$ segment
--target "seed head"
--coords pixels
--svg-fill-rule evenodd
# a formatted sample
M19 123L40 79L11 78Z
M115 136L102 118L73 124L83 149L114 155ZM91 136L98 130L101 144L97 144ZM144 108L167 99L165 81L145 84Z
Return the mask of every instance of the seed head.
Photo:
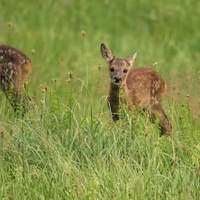
M1 137L5 136L4 135L3 131L1 131L0 134Z
M113 165L115 164L115 161L112 157L110 160L110 164Z
M175 85L174 84L173 89L176 90L177 86Z
M71 71L69 72L68 73L70 78L74 77L73 76L73 72Z
M18 149L20 149L23 142L21 139L18 143Z
M31 53L34 54L35 52L34 48L33 50L32 48Z
M174 159L174 165L176 165L178 160L178 159L177 155Z
M10 28L12 25L12 23L10 21L7 23Z
M178 191L178 192L180 196L183 191L182 188L178 188L180 189Z
M24 127L22 125L21 130L23 133L24 131Z
M36 172L32 172L31 175L32 178L37 178L37 176Z
M155 147L157 147L159 143L157 142L154 143Z
M196 172L196 176L198 176L200 171L200 165L199 165Z
M154 61L153 62L153 66L157 66L158 62Z
M69 77L67 80L68 83L71 83L71 79Z
M84 30L81 32L83 37L84 36L86 35L86 32Z
M68 176L71 174L69 173L71 172L67 171L64 173Z
M5 147L4 150L5 151L7 152L8 151L8 147Z

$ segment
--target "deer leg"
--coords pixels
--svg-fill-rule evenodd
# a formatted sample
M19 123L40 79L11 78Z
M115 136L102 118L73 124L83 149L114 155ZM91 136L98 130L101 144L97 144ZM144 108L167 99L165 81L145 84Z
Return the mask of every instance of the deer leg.
M13 107L15 112L19 109L20 99L21 99L21 95L17 89L15 87L15 90L13 92L13 96L11 100L12 102L13 100L12 104L13 102Z
M113 121L116 122L118 119L119 121L119 116L118 112L119 108L118 109L119 105L119 100L117 99L112 100L110 97L108 97L107 102L108 108L111 110L112 116Z
M112 113L112 118L115 123L117 120L119 120L119 115L117 114Z
M156 103L151 107L150 112L152 116L152 120L155 121L156 117L160 120L160 125L161 135L171 135L172 128L172 124L171 123L167 117L160 103Z

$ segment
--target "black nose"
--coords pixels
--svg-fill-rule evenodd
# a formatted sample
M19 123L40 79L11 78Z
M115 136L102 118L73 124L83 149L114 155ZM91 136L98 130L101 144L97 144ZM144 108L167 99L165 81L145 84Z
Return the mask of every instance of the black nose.
M123 80L119 77L114 77L114 79L113 79L115 83L119 83Z

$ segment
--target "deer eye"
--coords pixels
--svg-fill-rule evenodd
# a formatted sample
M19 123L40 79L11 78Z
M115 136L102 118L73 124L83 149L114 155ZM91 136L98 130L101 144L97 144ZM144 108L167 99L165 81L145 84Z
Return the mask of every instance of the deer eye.
M110 68L110 72L114 72L115 69L112 67Z
M125 69L123 71L124 73L128 73L126 72L129 70Z

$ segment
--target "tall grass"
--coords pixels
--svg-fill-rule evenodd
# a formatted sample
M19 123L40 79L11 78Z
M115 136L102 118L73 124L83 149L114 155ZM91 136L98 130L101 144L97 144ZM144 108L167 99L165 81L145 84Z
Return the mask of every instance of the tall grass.
M28 114L22 119L18 119L12 118L1 124L1 181L2 185L1 192L1 198L30 199L66 199L70 198L75 199L85 198L110 199L114 198L121 199L157 199L161 198L168 199L174 198L183 199L199 199L199 132L192 123L188 111L188 102L180 109L180 113L174 112L179 117L173 121L175 125L172 138L168 137L160 137L158 127L150 123L146 115L139 115L133 124L131 117L125 109L123 112L124 118L115 124L111 122L109 115L99 113L95 113L92 106L88 110L83 113L80 104L79 106L72 95L68 101L68 104L60 104L54 90L50 95L49 99L45 99L50 104L44 104L39 114Z
M38 106L38 111L30 111L23 117L14 115L13 110L1 92L0 95L0 180L1 186L0 199L170 199L200 199L200 167L199 158L200 144L199 109L200 105L199 96L199 78L198 59L200 55L199 51L198 14L200 3L196 1L150 1L145 0L139 1L70 1L23 1L15 2L0 0L0 44L7 44L18 48L25 52L31 59L33 63L33 72L26 91L34 98ZM102 41L108 44L117 56L125 57L139 50L139 56L134 66L149 65L161 74L168 84L168 91L163 103L167 114L173 125L173 132L172 137L159 137L158 124L152 124L146 113L139 113L134 120L124 105L120 111L122 119L116 123L112 122L110 113L106 103L106 98L109 78L105 63L101 57L99 47ZM152 62L158 62L155 67ZM12 25L8 26L9 21Z

